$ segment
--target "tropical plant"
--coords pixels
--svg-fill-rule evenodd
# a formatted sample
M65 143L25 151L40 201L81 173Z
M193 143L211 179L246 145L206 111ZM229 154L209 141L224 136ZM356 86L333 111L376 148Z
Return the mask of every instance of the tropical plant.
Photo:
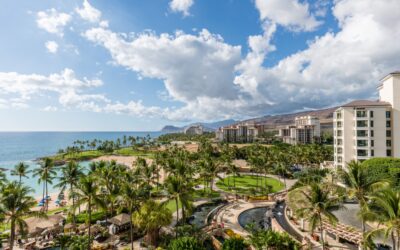
M161 227L166 226L170 224L172 220L172 216L171 211L164 205L166 204L158 203L153 200L148 200L141 206L139 210L134 213L133 217L133 221L135 225L142 229L146 231L146 240L148 244L153 246L157 246L159 235L159 231Z
M92 211L95 206L104 209L106 206L104 200L99 191L100 189L98 184L92 176L88 176L86 177L82 177L79 182L77 186L76 196L78 200L74 207L71 208L74 210L79 206L86 205L86 209L88 216L88 222L87 220L88 228L88 238L91 234L91 221ZM91 241L89 238L87 246L87 250L91 248Z
M332 224L335 224L338 220L336 216L332 212L333 210L342 208L342 203L341 205L342 198L335 194L331 186L323 186L319 184L314 183L306 189L299 190L301 195L302 193L301 202L302 204L295 211L300 217L308 220L312 233L318 226L320 229L320 236L321 240L322 248L325 249L325 242L323 236L323 220L326 219Z
M53 245L60 248L60 250L67 250L69 245L71 244L72 237L73 236L69 235L60 234L56 236L53 241L54 242ZM85 247L87 246L86 244Z
M33 175L34 177L38 177L38 184L43 183L43 191L42 200L44 203L44 210L47 211L48 209L48 204L49 200L48 197L48 184L52 184L52 181L56 175L56 171L54 168L54 164L53 160L49 158L45 158L42 162L39 168L34 169L33 171Z
M68 250L86 250L91 248L89 247L88 249L88 244L90 247L91 242L90 238L87 236L73 236L69 244Z
M193 237L184 236L173 240L171 242L168 246L167 249L170 250L205 250L205 247L202 246L197 239Z
M19 178L19 183L21 183L23 177L27 178L27 174L31 172L31 170L29 170L29 165L26 164L22 162L21 162L16 165L15 165L13 170L11 170L11 175L20 177Z
M70 197L72 200L72 206L75 207L75 203L76 197L74 196L75 194L75 188L77 187L79 180L83 175L83 170L81 166L74 161L69 161L61 170L61 176L57 179L59 179L59 183L54 187L58 187L64 190L68 187L70 192ZM72 211L73 225L75 226L76 222L75 213L76 212Z
M14 242L16 237L16 228L18 227L19 231L22 235L26 235L26 229L27 225L24 219L29 215L41 216L41 213L35 213L30 210L35 206L36 202L30 194L33 190L14 181L7 184L1 187L0 192L0 213L5 217L3 217L10 226L10 236L9 240L10 249L13 249Z
M254 230L249 237L249 243L253 246L258 250L270 250L274 249L285 250L297 250L301 249L301 245L290 236L286 233L282 233L271 230Z
M247 246L243 238L235 237L226 239L225 240L222 246L222 250L243 250L247 248Z

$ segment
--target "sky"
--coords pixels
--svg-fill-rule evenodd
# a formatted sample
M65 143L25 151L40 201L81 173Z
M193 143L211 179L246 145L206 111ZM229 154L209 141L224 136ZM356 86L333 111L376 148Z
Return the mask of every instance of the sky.
M376 88L381 78L392 71L400 69L400 22L396 10L400 10L400 0L150 0L32 0L28 1L0 0L0 131L155 131L168 124L182 125L194 122L207 122L228 119L240 119L336 106L355 99L377 99Z

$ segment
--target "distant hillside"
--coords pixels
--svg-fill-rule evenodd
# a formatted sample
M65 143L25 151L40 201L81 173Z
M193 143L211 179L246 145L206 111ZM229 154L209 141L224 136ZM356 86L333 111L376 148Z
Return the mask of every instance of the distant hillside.
M320 121L321 123L321 127L325 128L326 127L332 127L333 117L333 113L337 108L338 107L333 107L331 108L323 109L319 110L305 111L289 114L276 115L270 116L265 116L257 118L250 119L243 121L246 122L253 121L257 123L260 123L273 127L284 125L288 125L292 124L297 116L304 116L309 115L317 117Z
M226 120L214 122L206 123L194 123L186 125L187 126L179 127L170 125L164 126L161 130L161 132L170 133L176 133L183 132L186 127L194 125L202 125L204 130L205 131L210 132L214 131L220 127L225 126L227 126L236 123L237 121L230 119Z

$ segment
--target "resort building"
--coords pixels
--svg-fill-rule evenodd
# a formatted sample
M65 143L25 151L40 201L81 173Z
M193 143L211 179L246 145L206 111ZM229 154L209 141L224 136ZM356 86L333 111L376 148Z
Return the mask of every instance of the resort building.
M334 127L334 164L336 168L345 168L347 163L352 160L363 161L372 157L400 157L400 72L393 72L382 79L378 87L379 95L379 100L375 101L367 100L357 100L344 105L338 108L334 113L333 121Z
M217 140L227 142L252 142L258 137L259 131L258 127L256 126L254 122L243 122L245 123L241 123L229 126L218 128L220 129L216 132L216 136Z
M313 143L320 142L320 122L318 118L311 116L301 116L299 117L295 117L295 124L286 126L279 129L278 137L284 142L294 145L301 144L309 144Z
M190 135L199 135L203 134L203 127L200 125L191 125L193 126L189 126L184 129L184 133Z

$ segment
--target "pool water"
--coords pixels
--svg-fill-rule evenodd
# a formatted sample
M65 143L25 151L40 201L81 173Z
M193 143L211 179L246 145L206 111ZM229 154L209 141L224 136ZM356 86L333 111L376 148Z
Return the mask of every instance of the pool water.
M203 204L196 207L192 216L188 218L188 223L195 226L199 228L201 228L207 225L207 218L210 213L221 204L221 201L215 201L217 202L212 202Z
M246 229L247 227L251 225L257 230L270 228L270 220L266 214L272 208L268 207L258 207L260 208L255 208L247 210L241 213L238 218L239 222L239 223L242 227Z

